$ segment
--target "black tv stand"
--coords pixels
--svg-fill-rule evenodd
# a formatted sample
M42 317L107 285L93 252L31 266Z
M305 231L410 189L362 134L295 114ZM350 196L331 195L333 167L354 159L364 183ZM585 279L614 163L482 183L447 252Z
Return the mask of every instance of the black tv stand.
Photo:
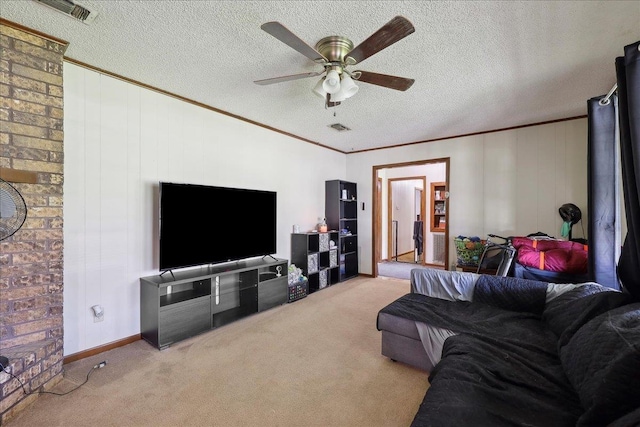
M141 334L144 339L159 349L163 349L176 342L224 325L252 314L258 313L288 302L288 260L264 257L238 261L230 264L210 265L187 270L170 271L172 276L162 276L166 271L158 275L140 278L140 314Z
M160 276L162 276L166 273L169 272L174 279L175 281L175 277L172 270L170 269L168 270L164 270L161 274L160 272Z
M277 261L277 259L271 255L266 255L262 257L263 260L268 257L272 258L275 261Z

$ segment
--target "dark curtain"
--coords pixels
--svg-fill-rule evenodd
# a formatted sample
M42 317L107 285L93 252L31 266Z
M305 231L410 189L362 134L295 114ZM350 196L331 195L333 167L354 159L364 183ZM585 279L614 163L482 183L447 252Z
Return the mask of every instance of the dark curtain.
M640 299L640 152L640 41L624 47L624 57L616 58L616 65L619 107L620 146L621 150L622 178L626 220L628 231L622 249L617 271L621 286L638 300Z
M614 289L620 289L616 275L616 244L615 221L617 204L616 199L616 162L617 106L615 94L608 99L602 96L588 100L588 234L589 238L588 263L589 280Z

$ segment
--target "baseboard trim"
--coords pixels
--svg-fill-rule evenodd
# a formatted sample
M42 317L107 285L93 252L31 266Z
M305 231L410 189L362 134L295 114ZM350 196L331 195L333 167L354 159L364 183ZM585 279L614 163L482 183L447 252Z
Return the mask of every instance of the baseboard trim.
M127 345L141 339L141 334L137 334L132 336L90 349L86 350L64 357L63 365L92 356L105 352L109 350Z

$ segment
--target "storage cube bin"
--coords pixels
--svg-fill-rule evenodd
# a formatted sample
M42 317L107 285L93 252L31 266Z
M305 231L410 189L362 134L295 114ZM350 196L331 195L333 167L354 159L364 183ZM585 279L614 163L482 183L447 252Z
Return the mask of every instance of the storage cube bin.
M334 251L330 251L329 256L329 266L330 268L337 267L338 265L338 261L337 250L332 250Z
M319 234L319 251L325 251L329 250L329 234L325 233L321 233L323 234Z
M308 257L308 261L307 266L308 274L314 273L318 271L318 255L317 253L315 254L309 254Z

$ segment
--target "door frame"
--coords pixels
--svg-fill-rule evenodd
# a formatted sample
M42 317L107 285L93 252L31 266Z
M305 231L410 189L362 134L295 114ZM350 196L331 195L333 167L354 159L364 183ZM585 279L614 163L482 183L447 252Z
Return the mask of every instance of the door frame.
M381 222L382 196L381 191L378 187L378 174L379 170L412 166L418 166L439 163L445 163L445 180L447 192L449 192L450 170L450 157L429 159L389 164L375 165L372 168L372 191L373 211L372 216L374 219L372 222L372 267L373 277L378 277L378 263L381 257L381 252L376 250L376 248L381 248L382 242L382 226ZM449 225L450 221L447 221L445 228L445 268L447 268L449 261Z
M373 206L376 200L380 201L382 198L382 178L376 177L375 185L374 190L375 194ZM381 209L374 210L373 215L373 227L381 232L382 222ZM374 250L374 259L381 259L382 249L382 239L378 239L378 241L373 244ZM374 266L374 271L376 268Z

